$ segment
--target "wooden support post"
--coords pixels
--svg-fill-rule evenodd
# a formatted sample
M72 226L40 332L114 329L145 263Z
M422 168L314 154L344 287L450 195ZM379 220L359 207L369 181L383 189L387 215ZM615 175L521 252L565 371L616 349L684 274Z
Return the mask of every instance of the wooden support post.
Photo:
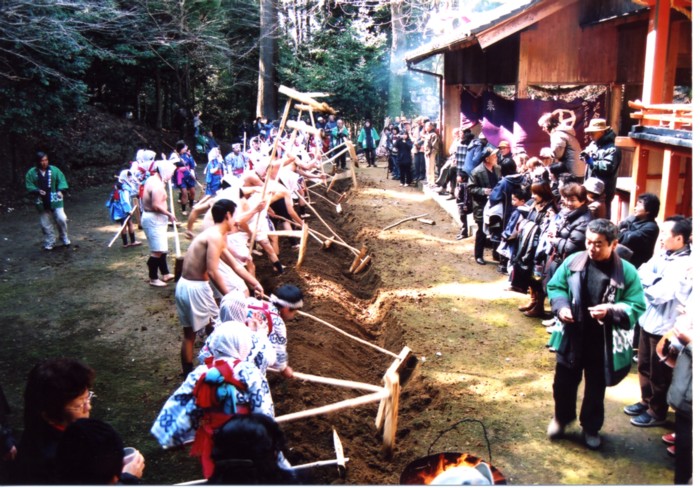
M411 349L405 346L400 353L387 370L384 377L384 383L386 387L387 382L386 378L391 376L393 374L398 374L398 372L405 368L406 365L411 357ZM386 400L381 400L375 423L377 430L381 430L384 425L387 411L386 410Z
M371 254L363 258L353 271L353 274L358 274L367 267L370 262L372 257Z
M382 451L386 458L392 457L395 444L395 440L398 422L399 401L400 391L399 377L398 373L394 372L385 376L385 386L388 391L389 395L385 400L385 407Z
M356 256L349 270L352 273L359 265L361 261L365 256L367 254L368 250L367 246L363 244L362 248L361 248L359 253Z
M354 145L350 139L345 139L345 143L352 160L352 164L349 165L353 182L353 188L357 188L357 182L355 170L355 167L359 167L358 159L357 156Z
M300 242L298 259L296 265L297 269L301 267L303 263L308 243L309 229L308 223L304 222L302 229L302 233Z

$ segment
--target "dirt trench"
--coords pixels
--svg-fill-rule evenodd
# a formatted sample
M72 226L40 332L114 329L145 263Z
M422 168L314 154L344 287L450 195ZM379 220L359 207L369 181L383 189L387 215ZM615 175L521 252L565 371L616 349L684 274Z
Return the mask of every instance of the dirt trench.
M666 484L672 482L673 461L658 438L669 430L631 428L621 406L637 401L638 387L634 371L622 384L608 391L602 450L593 453L582 446L575 430L561 442L548 442L543 434L552 412L551 387L554 357L543 347L548 336L537 320L526 318L514 310L524 297L504 290L507 282L492 265L476 266L471 253L473 239L456 242L457 225L436 203L417 188L402 188L386 177L385 168L360 168L359 186L342 205L343 213L316 197L315 208L342 238L358 249L365 241L372 255L372 264L360 274L349 274L352 252L337 245L325 250L311 239L303 266L295 269L297 254L283 238L281 258L288 269L279 277L265 259L257 258L258 274L267 292L282 283L295 283L305 292L305 311L397 354L407 344L418 358L418 366L401 392L396 445L391 460L381 454L382 438L375 428L376 403L281 425L288 439L288 458L293 465L334 458L332 428L337 430L350 460L344 479L332 466L306 471L308 484L397 484L405 466L430 452L466 452L492 461L512 484ZM42 252L39 223L33 208L18 208L0 217L0 318L4 332L0 347L2 385L14 411L10 419L18 434L21 430L22 391L27 372L40 359L59 356L79 357L97 370L93 416L111 422L127 443L143 451L147 461L144 483L167 484L202 478L198 462L183 449L163 451L148 432L165 399L179 386L181 332L174 306L174 286L156 290L146 285L147 246L125 249L105 246L117 230L104 208L109 186L70 193L67 203L72 247ZM301 372L380 385L391 358L311 320L299 318L288 325L290 366ZM362 392L282 379L271 373L269 377L277 416L358 396ZM410 221L384 232L382 228L403 218L427 212L436 225ZM328 230L313 216L309 226L325 234ZM457 428L442 434L457 422L468 419Z

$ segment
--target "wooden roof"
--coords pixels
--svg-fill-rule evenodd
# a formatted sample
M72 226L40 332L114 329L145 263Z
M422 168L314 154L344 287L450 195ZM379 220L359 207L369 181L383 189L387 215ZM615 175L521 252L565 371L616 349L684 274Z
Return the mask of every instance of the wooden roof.
M408 64L414 64L441 53L467 48L477 43L483 49L533 25L545 18L575 3L581 3L582 0L513 0L476 19L464 27L437 38L410 52L406 55L405 60ZM584 14L580 20L585 24L612 20L620 16L625 16L642 8L645 4L656 0L607 0L584 10L589 14ZM689 3L691 0L670 0L674 3Z
M438 37L408 53L405 59L410 64L417 63L435 55L448 51L465 48L478 41L477 36L484 32L491 30L514 15L526 11L532 6L542 3L556 3L556 0L513 0L475 19L463 28Z

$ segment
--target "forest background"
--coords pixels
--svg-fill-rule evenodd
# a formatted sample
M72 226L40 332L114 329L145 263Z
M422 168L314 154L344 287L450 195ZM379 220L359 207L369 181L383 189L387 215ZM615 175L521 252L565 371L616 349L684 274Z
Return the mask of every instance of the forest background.
M65 170L74 189L111 180L114 174L104 168L126 164L140 147L168 152L176 140L184 138L194 147L192 120L195 109L202 112L203 127L212 131L219 143L242 139L257 115L273 121L279 117L278 85L283 84L304 92L320 91L332 94L326 99L353 128L369 117L380 127L386 116L437 115L437 78L407 71L403 54L432 38L504 3L498 0L0 0L0 141L4 157L0 159L0 211L11 209L24 192L23 179L38 149L49 153L51 162ZM423 103L432 98L435 102L430 109Z

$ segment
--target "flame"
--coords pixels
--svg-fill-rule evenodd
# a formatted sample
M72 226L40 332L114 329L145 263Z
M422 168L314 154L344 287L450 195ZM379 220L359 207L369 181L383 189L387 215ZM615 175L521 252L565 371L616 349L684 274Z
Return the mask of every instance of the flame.
M463 454L452 461L448 459L443 453L440 453L435 466L428 465L421 471L415 474L425 485L430 484L438 475L450 469L461 466L466 466L471 467L475 466L481 460L467 454Z

